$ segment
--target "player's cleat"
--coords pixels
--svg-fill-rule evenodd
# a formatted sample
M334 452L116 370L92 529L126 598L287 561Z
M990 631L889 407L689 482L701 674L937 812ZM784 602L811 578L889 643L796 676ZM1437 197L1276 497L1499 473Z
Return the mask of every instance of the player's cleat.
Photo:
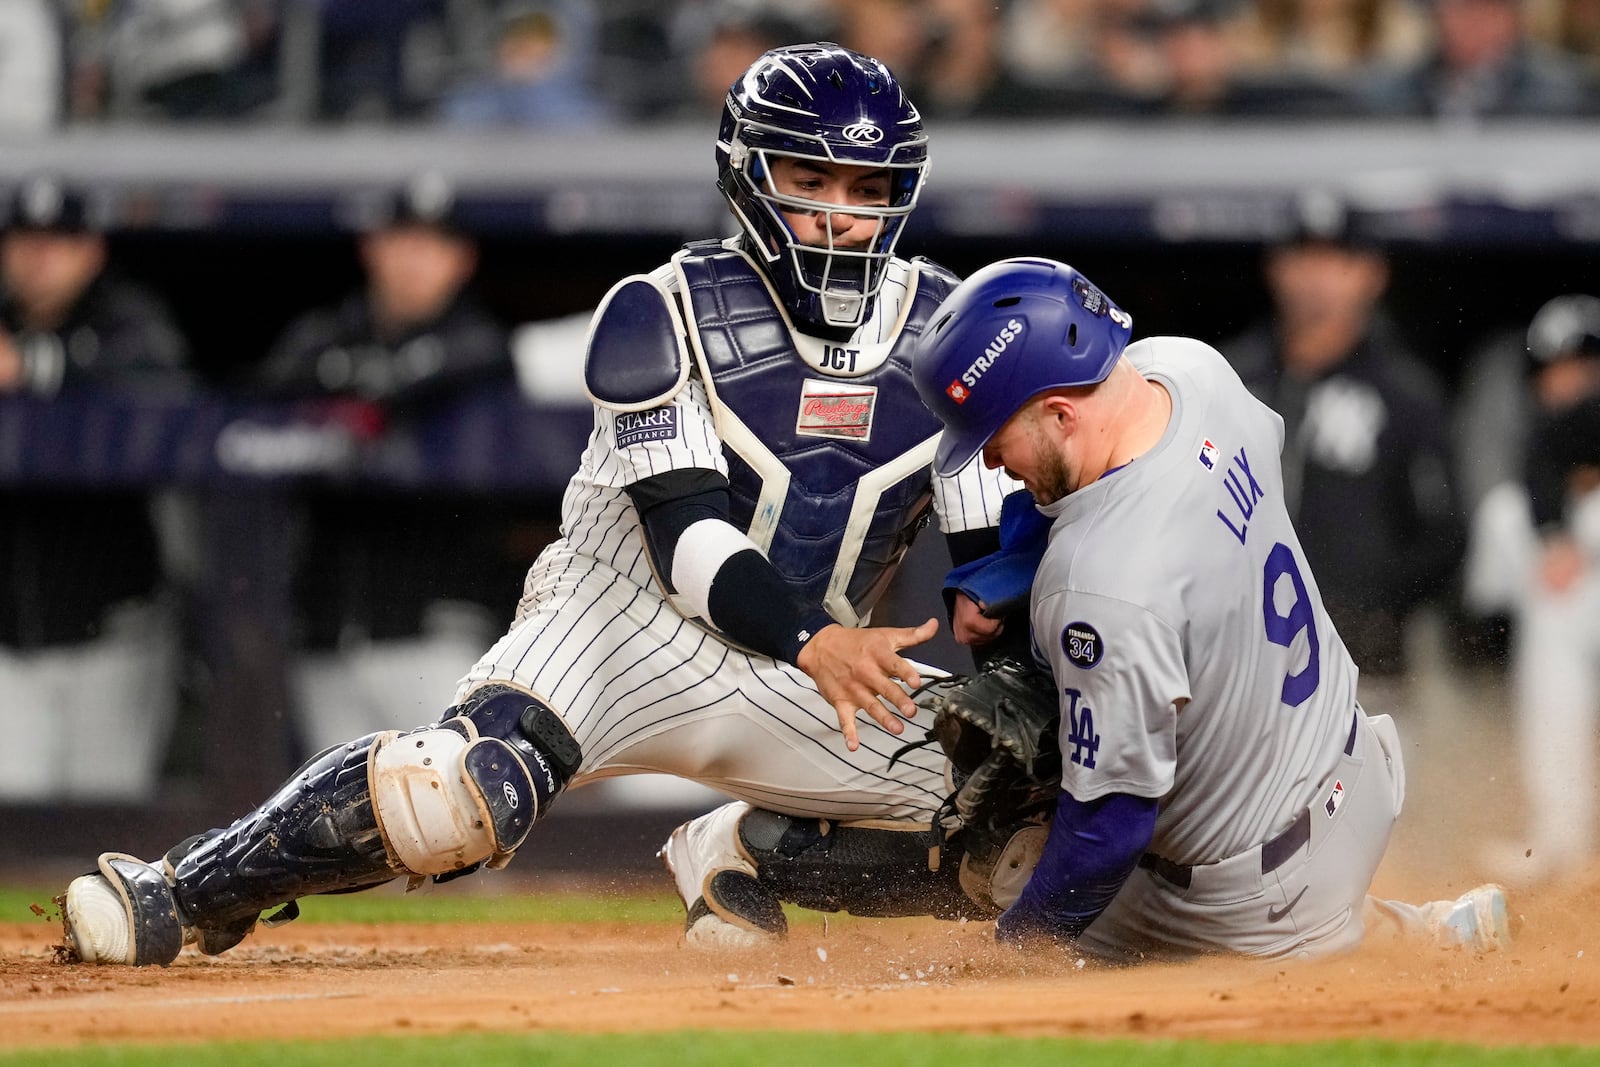
M81 876L71 881L62 901L63 927L68 948L81 962L138 966L170 964L183 948L185 933L169 883L162 869L122 853L105 853L98 859L98 872Z
M781 940L787 935L787 921L778 899L754 877L740 871L724 870L713 874L705 885L705 894L689 906L685 932L686 943L698 948L751 948Z
M787 934L787 922L779 898L751 872L749 862L737 849L735 836L739 817L749 808L742 804L730 804L677 828L658 854L671 875L686 909L685 943L695 948L716 949L751 948L781 940Z
M1441 913L1431 924L1438 939L1445 945L1464 948L1480 953L1496 951L1510 945L1509 920L1505 893L1499 885L1489 883L1475 888L1445 905Z
M789 925L775 896L771 900L776 918L776 925L763 925L747 917L725 918L706 904L706 897L700 897L690 908L690 914L683 928L683 943L695 949L755 949L781 941L789 931ZM766 920L771 924L771 915L766 915ZM726 869L724 873L737 873ZM750 875L738 875L748 879Z

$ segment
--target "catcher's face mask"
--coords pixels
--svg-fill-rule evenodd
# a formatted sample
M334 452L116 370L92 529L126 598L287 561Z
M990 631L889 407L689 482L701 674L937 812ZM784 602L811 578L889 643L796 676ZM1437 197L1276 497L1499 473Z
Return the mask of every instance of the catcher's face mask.
M883 63L833 44L812 44L775 49L763 55L729 90L717 141L718 185L766 268L788 312L799 323L838 328L862 324L880 287L907 216L915 207L927 166L927 141L918 112ZM866 242L845 247L829 242L818 246L799 240L783 213L810 212L839 207L781 193L771 180L777 158L866 166L886 171L888 187L882 205L853 205L850 211L872 222L873 233Z

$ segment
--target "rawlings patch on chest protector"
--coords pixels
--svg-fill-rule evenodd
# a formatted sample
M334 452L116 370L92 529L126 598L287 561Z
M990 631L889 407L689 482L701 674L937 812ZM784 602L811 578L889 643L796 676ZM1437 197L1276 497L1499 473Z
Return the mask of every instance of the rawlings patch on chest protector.
M670 406L644 411L618 413L615 424L616 447L620 449L636 444L675 439L678 435L677 408Z
M796 427L797 435L863 441L869 440L878 390L876 386L858 386L826 381L808 379L803 382Z

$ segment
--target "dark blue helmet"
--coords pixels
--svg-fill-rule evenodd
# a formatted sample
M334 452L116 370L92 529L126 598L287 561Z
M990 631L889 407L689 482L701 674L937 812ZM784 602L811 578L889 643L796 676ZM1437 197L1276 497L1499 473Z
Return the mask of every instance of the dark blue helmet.
M912 360L914 382L923 402L946 426L935 454L935 471L948 476L963 468L1026 401L1048 389L1095 384L1105 379L1130 340L1132 319L1074 268L1047 258L1017 258L998 261L977 271L954 289L933 314L930 326L917 343Z
M866 318L908 214L914 208L927 166L927 141L919 113L882 62L830 43L778 47L762 55L731 88L725 104L716 149L718 183L791 316L799 323L839 328L857 326ZM782 210L815 212L826 207L817 201L777 194L770 181L770 160L777 155L890 169L890 201L885 207L850 207L850 215L875 221L876 231L866 248L853 249L802 245L782 216Z

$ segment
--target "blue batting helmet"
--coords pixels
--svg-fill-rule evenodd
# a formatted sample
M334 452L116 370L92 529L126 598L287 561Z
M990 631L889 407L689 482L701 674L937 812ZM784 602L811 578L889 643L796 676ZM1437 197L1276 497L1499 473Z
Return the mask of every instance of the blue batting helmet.
M1081 274L1064 263L1042 258L1013 258L990 264L963 281L939 306L913 352L912 365L916 387L924 403L946 426L935 455L935 471L950 476L967 464L1011 416L1031 398L1048 389L1095 384L1106 378L1130 340L1132 319Z
M800 323L845 328L862 324L877 293L907 216L915 206L927 165L927 141L918 112L884 63L830 42L780 47L764 53L731 88L725 103L716 148L718 184L791 315ZM874 220L877 229L866 248L816 247L801 244L782 215L783 210L814 212L836 206L778 193L771 181L770 159L777 156L886 168L890 176L889 204L875 207L851 206L850 215Z

